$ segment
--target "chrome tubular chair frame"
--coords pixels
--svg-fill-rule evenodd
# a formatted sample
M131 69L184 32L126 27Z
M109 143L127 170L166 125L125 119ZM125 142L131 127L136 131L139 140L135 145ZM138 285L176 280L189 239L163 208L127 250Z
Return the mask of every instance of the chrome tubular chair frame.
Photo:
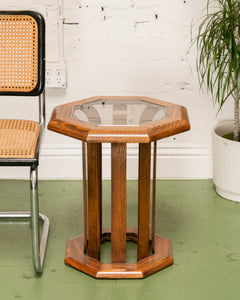
M30 202L31 212L0 212L0 221L14 222L19 221L31 221L32 241L32 246L33 266L36 273L41 274L43 270L43 266L49 230L49 219L43 214L39 213L38 194L38 175L39 153L40 146L45 123L45 94L44 90L45 76L45 25L43 17L38 13L30 11L0 11L0 18L4 19L10 16L10 19L15 21L17 18L21 21L29 17L30 23L35 22L36 24L33 31L36 30L38 52L36 66L37 64L37 81L33 88L33 89L27 91L15 89L5 90L1 84L0 89L0 95L27 96L38 96L39 100L39 131L36 143L35 151L33 157L0 157L0 166L30 166ZM40 233L39 222L43 222L42 232L40 241Z

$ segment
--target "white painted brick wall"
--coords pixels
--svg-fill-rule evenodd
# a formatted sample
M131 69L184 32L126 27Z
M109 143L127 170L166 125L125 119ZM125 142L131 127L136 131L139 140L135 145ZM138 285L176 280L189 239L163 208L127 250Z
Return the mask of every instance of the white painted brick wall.
M198 19L208 0L170 0L166 1L152 0L122 0L118 1L104 0L8 0L1 4L1 9L36 9L46 17L47 31L47 61L53 61L58 60L59 39L58 24L59 7L63 2L63 18L64 56L67 66L68 88L59 90L47 89L47 121L53 108L57 105L95 95L145 95L187 106L192 129L188 132L163 140L158 143L160 153L158 159L161 164L158 170L158 177L197 178L204 178L211 177L211 127L216 121L216 111L213 107L211 97L200 91L195 68L195 47L190 50L191 38L191 25L193 18ZM65 177L70 178L81 176L81 170L77 167L80 157L80 142L46 130L45 138L42 149L40 177L44 178ZM232 118L231 104L227 104L224 111L217 118ZM4 99L6 105L0 114L4 116L11 112L11 108L8 103L9 99ZM105 150L105 160L109 161L109 146ZM18 100L13 99L13 105L18 104ZM132 155L133 160L137 157ZM4 172L4 176L9 173Z

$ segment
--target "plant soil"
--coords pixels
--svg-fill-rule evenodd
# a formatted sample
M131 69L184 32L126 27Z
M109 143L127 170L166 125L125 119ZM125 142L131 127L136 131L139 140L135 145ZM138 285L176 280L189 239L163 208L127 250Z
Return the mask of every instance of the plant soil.
M234 136L233 132L229 132L231 133L228 133L222 136L222 137L226 139L234 141L232 140L234 140ZM239 133L239 142L240 140L240 131Z

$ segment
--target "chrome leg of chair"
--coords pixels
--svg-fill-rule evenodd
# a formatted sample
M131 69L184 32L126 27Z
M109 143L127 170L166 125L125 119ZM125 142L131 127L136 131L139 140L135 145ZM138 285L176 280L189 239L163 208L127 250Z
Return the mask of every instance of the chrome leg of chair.
M49 219L43 214L39 213L38 217L39 221L43 222L42 234L40 246L40 254L37 253L36 256L41 258L40 259L40 263L37 262L37 264L34 262L34 269L37 273L42 273L43 260L44 260L45 253L48 236L49 228ZM5 221L12 224L16 224L18 220L20 222L18 223L23 223L31 221L32 217L30 216L32 216L31 212L0 212L0 221ZM37 272L37 267L35 267L38 264L40 272ZM38 251L36 246L34 251L35 253ZM33 261L37 260L33 256ZM37 240L36 244L39 245L39 243ZM35 241L37 239L33 238L34 242Z
M31 167L30 174L30 192L31 208L31 212L0 212L0 221L8 221L6 222L16 223L16 221L22 222L26 221L27 222L31 221L32 241L33 266L36 273L41 274L43 270L43 266L45 255L48 236L49 228L49 221L48 217L40 213L39 214L38 201L38 180L37 167L35 168ZM40 243L39 225L39 221L42 221L43 223L41 238L41 242Z
M43 228L41 240L41 244L40 242L39 223L39 219L38 194L38 172L37 167L31 167L30 174L30 192L31 212L31 216L32 238L32 249L33 261L33 265L35 272L41 274L43 270L43 265L44 261L48 235L49 227L49 221L47 217L42 215L44 223Z

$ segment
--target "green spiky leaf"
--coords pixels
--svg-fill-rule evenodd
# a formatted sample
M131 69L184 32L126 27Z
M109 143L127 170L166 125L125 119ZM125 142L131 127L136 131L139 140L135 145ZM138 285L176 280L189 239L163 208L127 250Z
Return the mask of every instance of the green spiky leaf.
M218 105L220 111L224 104L228 99L233 97L235 104L235 109L239 107L240 81L240 0L207 0L206 14L202 19L198 29L197 36L195 40L197 48L197 58L196 65L201 89L206 82L207 90L213 95L214 103ZM239 124L239 113L235 114L235 118L238 117L236 124Z

